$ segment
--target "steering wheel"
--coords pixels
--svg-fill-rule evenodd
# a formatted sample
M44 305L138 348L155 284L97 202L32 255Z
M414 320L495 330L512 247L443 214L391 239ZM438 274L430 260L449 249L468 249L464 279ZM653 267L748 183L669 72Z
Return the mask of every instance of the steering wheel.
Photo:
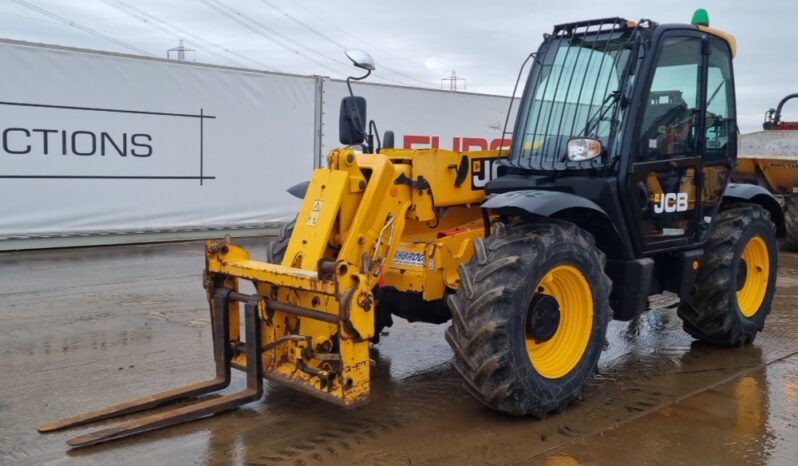
M659 133L659 128L666 125L671 126L674 121L683 121L682 119L678 119L679 116L688 112L688 106L684 103L680 103L656 118L649 126L646 132L641 135L641 140L645 140L656 139L656 137ZM688 115L689 119L692 115Z

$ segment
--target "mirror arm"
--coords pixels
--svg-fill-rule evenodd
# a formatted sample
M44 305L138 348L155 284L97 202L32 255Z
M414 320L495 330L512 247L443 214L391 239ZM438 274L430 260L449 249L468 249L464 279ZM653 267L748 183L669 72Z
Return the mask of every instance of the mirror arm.
M354 94L351 87L351 80L359 81L367 78L371 74L371 70L367 70L367 71L364 75L359 77L355 77L351 76L347 77L346 82L350 97L354 98ZM370 133L368 134L364 134L366 129L360 126L359 131L366 136L366 144L365 148L367 153L373 153L373 137ZM365 123L362 118L358 111L358 121Z
M351 76L347 77L346 82L350 96L354 98L354 95L351 86L351 80L359 81L367 78L371 74L371 70L367 70L366 74L360 77L355 77Z

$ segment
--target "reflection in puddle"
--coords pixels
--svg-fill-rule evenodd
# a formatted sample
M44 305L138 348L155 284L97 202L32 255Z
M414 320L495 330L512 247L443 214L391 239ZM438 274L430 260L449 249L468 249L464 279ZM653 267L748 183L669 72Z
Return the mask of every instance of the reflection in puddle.
M83 276L70 276L69 293L53 274L41 284L41 292L6 295L7 306L27 310L23 320L16 312L0 315L0 464L33 464L47 462L113 464L405 464L504 464L517 462L552 465L597 464L793 464L798 454L798 367L798 334L798 256L782 254L778 294L766 328L753 345L737 348L719 348L694 342L683 330L674 310L653 310L631 322L611 322L597 377L590 382L584 398L564 412L541 421L496 414L469 397L448 364L451 353L443 338L444 325L411 324L398 319L390 334L372 349L372 400L368 406L350 411L270 383L263 398L237 411L103 446L67 453L63 441L83 430L40 436L33 429L37 422L202 379L211 372L210 335L196 273L198 258L180 251L157 255L158 248L108 255L108 251L62 254L64 267L77 264L86 269ZM28 267L24 255L15 255L17 265L0 265L0 269L19 275ZM141 278L121 280L108 271L119 267L119 261L129 261L123 275ZM244 377L236 372L230 391L242 388ZM156 272L169 279L151 279ZM86 306L87 294L95 304ZM96 277L107 275L99 285Z

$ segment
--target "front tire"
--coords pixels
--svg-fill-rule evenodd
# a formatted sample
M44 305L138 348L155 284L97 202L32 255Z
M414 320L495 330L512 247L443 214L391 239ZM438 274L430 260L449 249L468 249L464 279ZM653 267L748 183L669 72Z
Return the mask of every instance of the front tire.
M770 221L769 212L757 205L743 205L720 212L717 218L715 227L705 246L705 254L696 278L695 285L688 299L678 310L684 329L695 338L710 343L722 345L740 345L753 342L758 332L762 330L774 295L778 255L774 224Z
M467 391L490 408L514 415L529 415L542 418L551 412L564 410L570 402L580 396L588 379L596 370L599 357L604 345L610 310L608 298L612 283L604 272L605 256L595 247L593 237L570 222L548 221L544 223L519 224L504 228L504 224L495 224L493 236L474 241L475 254L469 263L460 266L460 288L448 299L453 322L446 332L446 339L454 351L453 366L462 377Z

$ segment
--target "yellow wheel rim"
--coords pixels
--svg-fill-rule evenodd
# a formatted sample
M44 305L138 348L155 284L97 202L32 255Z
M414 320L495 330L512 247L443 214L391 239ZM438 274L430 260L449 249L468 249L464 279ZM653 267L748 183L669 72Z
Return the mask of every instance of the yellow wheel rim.
M742 252L741 259L745 261L746 269L746 273L745 280L736 293L738 306L742 314L746 317L751 317L758 311L765 297L767 289L770 269L768 249L766 242L762 237L757 235L751 238Z
M553 297L558 303L560 314L559 324L553 336L545 342L537 342L530 334L528 329L526 333L526 346L529 358L534 368L541 376L551 379L563 377L571 371L581 360L589 342L593 323L593 299L590 284L580 270L570 265L559 265L549 271L538 284L536 291Z

